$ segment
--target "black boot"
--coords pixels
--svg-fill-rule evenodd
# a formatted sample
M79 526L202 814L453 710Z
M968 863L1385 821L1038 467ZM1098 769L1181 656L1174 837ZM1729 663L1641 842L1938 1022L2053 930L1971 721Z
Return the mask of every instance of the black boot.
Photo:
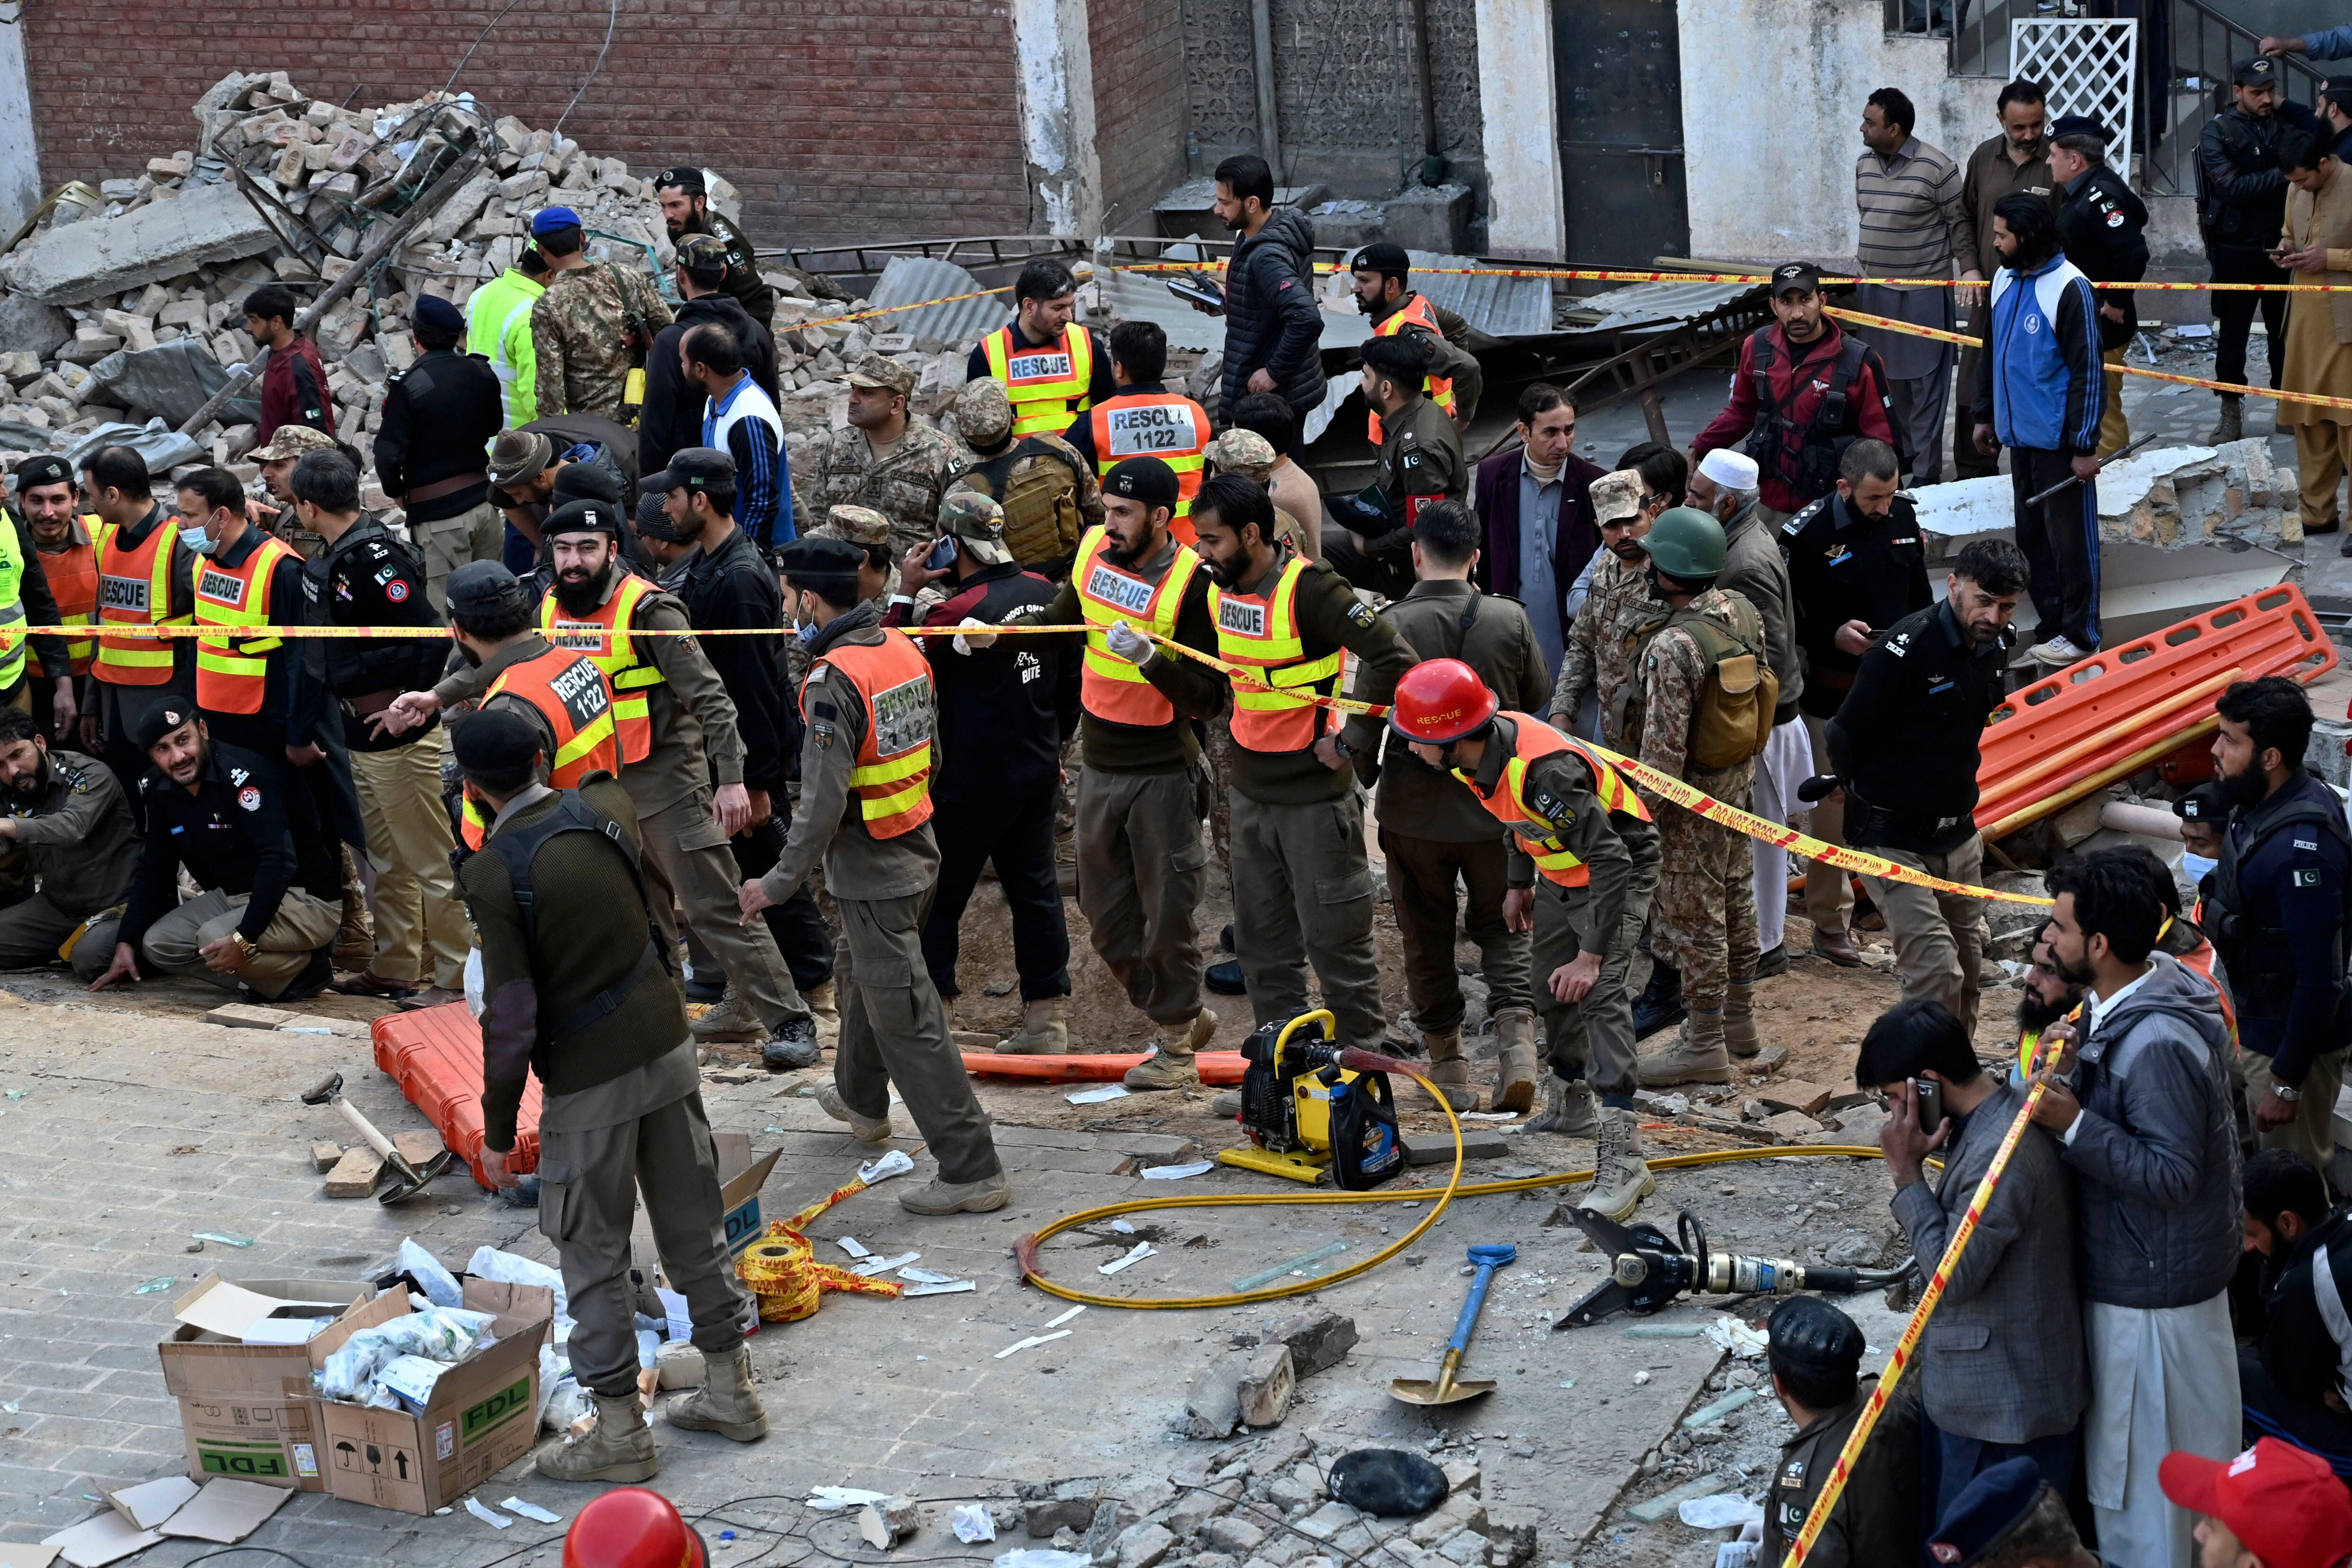
M1655 962L1648 986L1636 1002L1633 1010L1633 1028L1637 1040L1681 1022L1685 1015L1679 972L1660 962Z

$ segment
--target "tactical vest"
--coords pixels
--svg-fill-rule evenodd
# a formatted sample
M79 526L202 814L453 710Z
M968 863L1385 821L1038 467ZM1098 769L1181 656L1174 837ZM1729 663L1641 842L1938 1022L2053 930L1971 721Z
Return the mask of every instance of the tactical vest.
M1626 637L1631 646L1627 667L1634 672L1627 692L1619 699L1625 705L1621 732L1627 752L1639 752L1644 718L1642 701L1643 654L1658 634L1671 627L1690 633L1708 672L1695 705L1685 754L1688 763L1709 770L1731 769L1761 754L1770 739L1780 682L1765 658L1760 624L1753 642L1703 612L1688 606L1634 628Z
M1393 313L1374 324L1372 331L1376 336L1393 336L1410 325L1422 328L1442 341L1444 334L1426 299L1416 291ZM1451 418L1456 412L1456 400L1452 379L1433 374L1424 378L1423 394ZM1376 450L1385 443L1381 415L1374 409L1368 416L1368 438Z
M1579 888L1590 885L1590 868L1559 838L1557 821L1528 802L1525 779L1531 765L1545 756L1570 752L1583 761L1594 777L1596 795L1605 810L1651 820L1651 814L1636 792L1618 773L1586 746L1528 714L1506 710L1499 715L1516 725L1515 752L1505 763L1496 791L1490 796L1477 791L1471 774L1459 767L1451 770L1454 777L1468 785L1489 813L1511 828L1523 851L1533 859L1539 873L1561 887Z
M1850 389L1860 374L1869 350L1857 335L1846 332L1828 374L1829 385L1804 423L1800 426L1786 412L1808 388L1811 376L1793 380L1785 401L1774 391L1770 371L1780 353L1769 328L1758 331L1750 339L1749 371L1757 401L1756 421L1741 449L1757 461L1761 471L1811 501L1834 489L1843 453L1860 437L1859 412Z
M1059 342L1038 348L1015 342L1016 327L1010 322L983 341L984 358L992 376L1005 385L1013 414L1013 433L1018 437L1044 431L1057 434L1066 429L1076 415L1092 407L1088 394L1092 384L1093 349L1091 335L1074 322L1065 326Z
M658 591L644 578L625 572L608 600L584 619L572 618L562 609L552 589L541 597L539 622L541 635L555 647L584 654L603 671L613 692L616 739L623 764L643 762L649 755L651 736L649 689L667 681L665 675L630 636L634 615L646 595Z
M198 636L195 691L198 709L227 714L253 714L261 711L267 685L268 655L284 645L276 635L237 637L233 628L271 626L271 584L277 563L294 557L291 549L267 534L238 568L225 567L209 556L199 557L195 566L194 618L197 626L232 628L223 633Z
M1304 751L1338 726L1338 718L1307 696L1291 694L1295 688L1320 696L1334 692L1343 668L1344 649L1335 648L1320 658L1307 659L1295 606L1297 584L1309 563L1294 553L1282 567L1271 595L1233 593L1212 584L1208 594L1222 660L1243 668L1253 680L1274 690L1234 685L1229 730L1235 743L1261 752Z
M1068 557L1086 526L1077 503L1076 454L1065 446L1035 438L1017 441L1008 452L974 462L961 476L971 488L995 498L1003 512L1005 543L1018 563L1029 570Z
M2280 810L2240 847L2233 833L2225 832L2222 854L2215 871L2210 936L2221 959L2240 1017L2266 1022L2288 1017L2296 977L2287 931L2274 904L2266 924L2255 925L2247 912L2239 877L2241 866L2279 833L2292 827L2328 836L2352 851L2352 831L2347 830L2342 807L2331 801L2300 800ZM2352 877L2337 890L2343 906L2336 950L2330 962L2335 973L2341 977L2346 966L2345 933L2352 931Z
M1158 584L1100 558L1108 536L1104 527L1091 529L1080 545L1071 579L1087 628L1082 669L1081 702L1087 714L1108 722L1156 729L1175 721L1174 707L1136 666L1108 650L1108 631L1117 620L1162 637L1171 637L1199 556L1189 545L1180 544Z
M837 643L814 662L834 667L857 691L866 710L866 732L854 763L850 784L868 833L878 840L908 833L930 819L933 807L928 795L933 752L934 703L929 661L908 638L894 629L887 629L881 645ZM801 699L803 721L807 718L808 689L804 681Z

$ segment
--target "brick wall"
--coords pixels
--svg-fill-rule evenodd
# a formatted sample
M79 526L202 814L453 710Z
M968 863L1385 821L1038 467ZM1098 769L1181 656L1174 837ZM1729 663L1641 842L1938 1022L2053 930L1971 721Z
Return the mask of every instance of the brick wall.
M1113 233L1154 233L1150 208L1167 190L1184 180L1187 110L1184 79L1182 0L1090 0L1089 11L1097 146L1103 182L1107 227Z
M592 153L625 158L638 174L690 158L723 173L744 192L747 226L763 243L794 243L1024 231L1029 216L1008 9L997 0L897 0L886 8L849 0L673 0L657 7L625 3L604 68L563 127ZM137 175L148 157L194 145L194 100L227 71L284 69L310 94L369 107L436 89L504 0L211 1L195 9L167 0L74 0L24 7L43 180ZM603 0L526 0L497 25L457 84L535 127L551 126L595 58L610 13ZM1120 58L1172 23L1177 0L1109 0L1100 8L1151 21L1096 26Z

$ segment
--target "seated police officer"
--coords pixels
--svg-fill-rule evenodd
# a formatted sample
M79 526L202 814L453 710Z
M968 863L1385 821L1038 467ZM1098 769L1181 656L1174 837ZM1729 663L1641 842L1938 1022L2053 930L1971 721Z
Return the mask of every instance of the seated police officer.
M1819 1297L1800 1295L1780 1302L1767 1321L1771 1390L1798 1430L1782 1444L1765 1503L1760 1555L1761 1568L1779 1568L1804 1524L1878 1380L1858 1374L1865 1342L1861 1329L1848 1315ZM1889 1400L1805 1561L1818 1568L1876 1568L1916 1561L1919 1544L1919 1411L1912 1386L1906 1384Z
M330 951L339 925L340 867L315 834L298 835L280 766L251 752L213 742L194 704L176 697L147 710L133 738L152 762L139 785L145 805L147 834L109 966L89 986L93 991L139 977L142 960L152 971L191 977L261 1000L298 999L318 994L331 978ZM185 902L176 901L177 876L184 868L204 891Z
M114 919L105 911L119 910L128 897L140 850L137 831L121 785L104 763L79 752L49 749L31 712L11 707L0 707L0 874L16 882L0 910L0 969L33 969L67 957L85 982L100 974L112 957Z

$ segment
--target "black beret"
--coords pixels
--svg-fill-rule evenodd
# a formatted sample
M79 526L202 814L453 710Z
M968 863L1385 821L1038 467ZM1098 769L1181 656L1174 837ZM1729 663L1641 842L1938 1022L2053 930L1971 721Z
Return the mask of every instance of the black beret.
M60 484L73 484L74 479L72 468L64 458L53 455L40 455L28 459L16 469L16 485L20 495L26 489Z
M1855 1373L1866 1343L1862 1331L1847 1314L1818 1297L1801 1295L1790 1298L1772 1310L1767 1327L1772 1359L1795 1369L1832 1375Z
M557 469L549 500L559 508L566 502L585 500L601 501L617 509L623 500L619 480L601 464L572 461Z
M619 538L623 529L617 508L600 500L574 500L556 508L542 523L542 537L552 539L561 534L599 531Z
M537 728L520 715L497 707L478 710L454 726L452 746L460 769L474 774L509 774L530 764L535 756L542 751L545 742Z
M656 188L676 187L689 195L707 195L707 184L703 169L696 166L677 166L662 170L656 178Z
M2228 808L2216 784L2210 782L2198 785L2174 802L2172 810L2179 820L2219 825L2228 816Z
M1161 458L1145 456L1128 458L1115 464L1104 477L1102 486L1103 492L1139 501L1147 508L1175 508L1181 492L1178 479L1172 468Z
M132 738L142 752L150 751L168 734L196 719L199 715L194 702L173 698L154 704L141 717L134 728Z

